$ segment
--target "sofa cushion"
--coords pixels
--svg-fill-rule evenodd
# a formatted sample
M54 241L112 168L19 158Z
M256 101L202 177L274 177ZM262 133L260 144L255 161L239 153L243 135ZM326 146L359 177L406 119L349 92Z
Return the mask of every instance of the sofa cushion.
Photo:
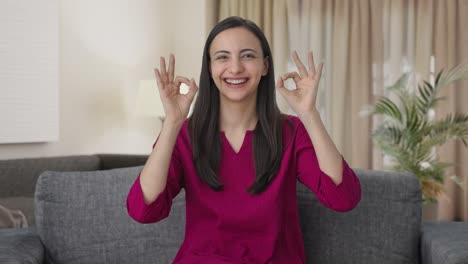
M128 216L126 208L126 197L131 186L141 170L142 166L128 168L87 172L56 172L48 171L42 174L37 183L35 200L36 206L36 225L38 233L47 250L47 258L57 263L170 263L178 250L183 238L185 227L185 211L184 192L180 193L175 200L169 217L156 224L141 224L134 221Z
M419 263L419 243L421 216L421 193L418 180L414 175L354 169L360 180L362 189L362 198L358 206L351 211L346 213L335 212L325 207L316 199L314 194L300 183L298 187L298 206L303 237L308 263L330 264L335 263L345 264L350 263L375 263L386 264Z
M438 263L451 264L464 264L468 263L468 222L425 222L422 227L421 249L422 263L434 264Z
M30 227L28 228L12 228L0 229L0 263L17 264L22 264L26 263L31 264L42 264L44 257L44 249L38 236L37 236L35 228Z

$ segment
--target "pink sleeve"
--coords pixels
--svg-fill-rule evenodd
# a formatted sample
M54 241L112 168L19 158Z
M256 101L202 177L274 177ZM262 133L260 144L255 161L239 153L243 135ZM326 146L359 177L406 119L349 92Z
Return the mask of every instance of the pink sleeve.
M177 143L173 151L169 167L167 183L165 188L151 204L146 204L144 200L142 189L140 183L140 174L137 178L130 189L127 198L127 210L129 215L136 221L142 223L152 223L160 221L168 216L172 206L172 200L180 191L183 186L183 169L181 165L179 152L178 152ZM154 147L156 143L152 146Z
M314 147L306 130L301 121L297 126L296 143L296 152L295 150L296 160L297 176L300 182L307 186L311 190L315 193L319 201L327 207L336 211L344 212L349 211L356 207L361 198L361 188L359 180L353 171L342 157L343 173L343 179L341 183L336 185L329 176L320 169Z

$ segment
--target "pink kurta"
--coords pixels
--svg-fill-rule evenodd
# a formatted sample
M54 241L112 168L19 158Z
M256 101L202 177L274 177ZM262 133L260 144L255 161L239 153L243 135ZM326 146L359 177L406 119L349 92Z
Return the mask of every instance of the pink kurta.
M241 149L236 153L221 130L222 148L222 156L219 176L224 186L224 191L214 191L199 179L191 155L192 151L187 129L187 120L183 125L177 138L171 160L166 188L152 204L145 204L138 177L129 192L127 199L127 208L130 216L137 221L143 223L154 223L168 216L173 199L183 187L186 193L186 225L185 238L173 262L187 264L202 263L206 264L231 263L306 263L302 237L299 223L296 196L296 179L301 182L314 192L319 200L327 207L336 211L349 211L357 205L361 197L360 181L343 159L343 182L337 185L319 168L318 161L313 146L305 128L300 119L294 116L287 116L295 126L293 132L285 119L283 126L283 154L281 167L277 175L264 192L258 195L253 195L246 192L255 179L252 144L253 131L247 131Z

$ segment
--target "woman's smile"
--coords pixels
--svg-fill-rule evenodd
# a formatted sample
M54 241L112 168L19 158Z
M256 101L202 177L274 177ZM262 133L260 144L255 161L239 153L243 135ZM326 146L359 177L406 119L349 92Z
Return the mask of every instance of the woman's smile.
M248 83L249 79L250 78L224 78L224 83L227 87L237 89L242 88Z

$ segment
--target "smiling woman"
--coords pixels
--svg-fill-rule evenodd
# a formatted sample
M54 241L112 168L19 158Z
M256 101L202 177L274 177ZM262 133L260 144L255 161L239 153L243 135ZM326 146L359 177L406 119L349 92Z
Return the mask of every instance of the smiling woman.
M293 57L299 72L289 72L280 77L275 88L275 83L271 50L263 33L253 22L237 17L229 17L216 25L208 36L203 52L202 65L199 88L193 79L174 75L175 69L175 56L170 55L168 68L165 59L161 58L160 68L155 70L158 87L166 116L162 129L145 166L129 191L127 199L127 208L130 216L138 222L149 223L157 222L167 217L171 209L173 199L184 187L186 195L186 229L184 241L173 263L306 263L298 217L296 197L296 180L304 183L326 207L341 212L352 210L360 202L361 192L359 180L338 151L328 135L315 108L317 89L322 70L322 64L316 68L312 53L308 57L308 68L303 63L295 52ZM276 103L275 94L277 88L299 117L281 114ZM290 78L294 80L297 89L290 91L284 87L284 81ZM188 111L198 90L200 90L191 115L187 120ZM182 82L189 86L189 91L186 95L179 92Z
M230 104L230 101L244 101L244 105L248 104L255 106L256 102L257 88L261 78L268 73L268 58L264 57L260 42L253 33L242 27L238 27L225 30L215 37L210 48L210 56L212 59L210 65L212 78L220 92L221 109L226 109L240 104ZM255 110L254 106L249 108ZM247 104L246 100L250 101ZM220 127L223 128L223 123Z

